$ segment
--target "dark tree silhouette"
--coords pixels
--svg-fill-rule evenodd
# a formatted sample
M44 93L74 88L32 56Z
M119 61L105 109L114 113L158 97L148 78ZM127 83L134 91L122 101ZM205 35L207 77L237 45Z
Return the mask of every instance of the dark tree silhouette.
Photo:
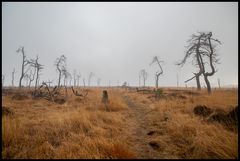
M200 76L203 75L207 86L208 92L209 93L211 93L211 88L210 83L208 79L208 77L214 75L216 72L215 67L214 67L216 63L219 63L219 59L217 59L216 49L217 45L216 43L221 44L219 40L215 39L212 38L212 34L211 32L207 33L203 32L198 32L198 34L193 34L189 40L187 41L189 44L187 47L187 51L183 60L179 63L176 64L179 65L183 66L186 62L187 59L192 56L193 57L192 62L199 69L197 74L195 72L193 77L185 81L185 83L195 78L196 78L197 88L199 90L201 90L200 80ZM206 72L207 63L210 67L211 72ZM214 46L213 44L214 41Z
M35 68L36 72L35 86L35 90L36 90L39 82L39 78L40 72L43 68L43 65L41 64L39 64L38 59L39 59L38 54L35 60L33 59L32 58L29 62L31 66Z
M218 71L215 69L216 64L219 64L219 59L216 57L218 56L216 52L216 48L221 42L219 40L212 38L212 32L206 33L202 32L201 35L204 35L205 39L204 41L205 49L206 50L201 53L204 57L206 55L207 59L208 57L208 62L204 62L202 58L203 57L199 57L201 58L201 62L203 67L203 73L205 82L207 86L208 93L211 93L211 87L210 83L208 79L208 77L212 76ZM208 72L206 71L205 64L209 64L210 68L210 71Z
M64 70L66 65L66 57L63 55L60 56L60 57L56 59L55 63L56 69L57 70L59 74L58 81L58 87L60 87L60 85L62 74L62 70Z
M21 74L19 82L19 88L23 87L22 86L22 80L27 72L28 70L25 71L25 67L29 64L29 62L26 57L24 50L24 47L19 47L16 52L21 52L22 54L22 65Z
M158 86L159 76L164 73L163 72L162 68L160 64L160 62L164 62L163 61L159 61L158 57L156 56L154 56L153 59L152 63L149 65L151 65L156 62L158 65L160 69L160 71L157 71L155 76L156 80L156 89L158 89Z

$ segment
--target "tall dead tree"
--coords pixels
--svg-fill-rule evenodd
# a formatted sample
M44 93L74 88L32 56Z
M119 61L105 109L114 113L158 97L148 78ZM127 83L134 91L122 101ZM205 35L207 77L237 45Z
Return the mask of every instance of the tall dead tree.
M36 73L35 86L35 90L36 90L39 83L39 78L40 72L43 68L43 65L38 62L39 56L38 58L38 54L36 58L37 59L31 59L29 62L32 68L33 66L34 68Z
M203 74L206 85L207 85L208 93L211 93L211 88L210 83L208 79L208 77L214 75L215 71L216 73L215 66L214 68L215 63L219 63L219 59L216 58L217 54L215 53L217 45L217 44L212 45L212 41L221 44L219 40L211 38L212 34L211 32L207 33L203 32L198 32L198 34L193 34L189 40L188 41L189 45L187 47L187 51L185 56L183 60L179 63L176 64L183 66L186 62L187 58L193 56L192 63L199 69L197 74L195 72L193 77L185 81L185 83L195 78L196 78L197 88L199 90L201 89L200 80L200 76ZM206 67L207 63L210 67L211 72L206 72Z
M62 69L62 73L64 78L64 87L67 87L67 80L70 76L71 75L64 66L64 69Z
M64 78L64 82L65 92L65 96L67 96L67 80L71 75L64 66L64 70L63 68L62 71Z
M163 72L160 62L164 62L162 61L160 61L157 56L154 56L153 59L152 63L149 65L152 65L153 63L157 63L160 69L160 71L157 71L155 76L156 80L156 89L158 89L158 85L159 77L162 73L163 75Z
M207 33L201 32L203 33L199 33L206 39L203 40L204 46L205 52L204 50L201 54L204 56L205 54L208 59L207 63L206 61L205 63L201 57L201 61L203 68L203 74L205 82L207 86L208 93L210 94L211 92L211 87L210 83L208 79L208 77L212 76L217 72L215 68L215 64L219 64L219 59L217 57L216 49L217 45L221 44L221 42L219 40L212 38L212 32ZM206 64L209 64L210 68L210 71L208 72L204 69L206 69L204 65Z
M88 86L90 87L91 80L94 75L93 71L92 73L91 71L88 77Z
M25 71L25 67L29 64L29 62L26 57L24 50L24 47L20 47L15 51L17 52L21 52L22 54L22 66L20 78L19 83L19 88L23 87L22 86L22 80L27 72L28 70Z
M192 64L198 68L198 72L197 73L193 73L194 75L193 77L185 81L185 83L186 83L191 80L195 78L196 78L197 88L199 90L201 90L200 77L203 72L203 68L201 62L200 54L201 38L203 37L193 34L189 40L186 42L190 43L186 46L187 49L186 54L184 58L181 62L176 64L176 65L180 65L181 67L185 64L187 59L191 56L193 56Z
M140 76L142 77L143 81L143 85L145 88L145 83L148 76L148 73L144 70L146 69L142 69L140 72Z
M58 81L58 87L60 87L60 85L62 74L62 70L65 69L66 63L66 57L63 55L60 56L60 57L56 59L55 63L56 69L57 70L59 74Z
M15 72L16 74L15 68L14 68L12 72L12 87L14 87L14 78Z

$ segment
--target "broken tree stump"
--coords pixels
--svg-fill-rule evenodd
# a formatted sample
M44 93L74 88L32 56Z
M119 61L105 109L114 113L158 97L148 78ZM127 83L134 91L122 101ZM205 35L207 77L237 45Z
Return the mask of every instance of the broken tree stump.
M108 96L107 90L103 90L102 99L102 103L104 103L106 111L111 111L109 107L108 106L109 101Z

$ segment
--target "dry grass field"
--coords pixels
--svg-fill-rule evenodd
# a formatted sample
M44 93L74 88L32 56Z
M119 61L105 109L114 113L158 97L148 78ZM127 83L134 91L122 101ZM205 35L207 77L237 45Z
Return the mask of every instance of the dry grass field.
M29 96L15 100L13 96L19 93L27 93L27 90L20 91L16 89L2 91L2 156L4 159L17 158L35 158L42 159L57 158L61 159L70 158L150 158L169 159L173 158L182 159L211 159L215 158L220 159L234 159L238 158L238 123L226 119L222 121L212 119L214 114L221 113L223 118L238 105L238 91L235 89L219 89L213 90L212 94L208 95L206 90L198 91L195 89L185 89L163 88L163 93L161 98L157 101L154 97L154 93L148 92L116 88L107 89L109 98L109 107L112 111L105 111L105 107L101 101L103 88L90 88L89 93L85 100L81 100L76 96L69 93L65 103L61 104L51 102L44 99L32 99L30 94L25 94ZM194 113L194 108L199 105L205 105L207 109L213 110L212 113L206 116L201 114Z

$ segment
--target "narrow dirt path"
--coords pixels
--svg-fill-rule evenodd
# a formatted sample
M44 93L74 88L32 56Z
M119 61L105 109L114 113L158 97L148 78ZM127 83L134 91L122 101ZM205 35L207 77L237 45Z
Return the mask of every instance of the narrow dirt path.
M124 113L126 121L127 138L126 138L130 143L132 149L136 154L138 159L143 159L166 158L160 153L155 148L154 150L154 145L152 146L149 145L148 133L150 132L150 120L148 120L146 114L150 111L148 108L137 102L134 102L128 94L126 94L122 96L124 100L129 107L130 111L129 109L126 113Z

